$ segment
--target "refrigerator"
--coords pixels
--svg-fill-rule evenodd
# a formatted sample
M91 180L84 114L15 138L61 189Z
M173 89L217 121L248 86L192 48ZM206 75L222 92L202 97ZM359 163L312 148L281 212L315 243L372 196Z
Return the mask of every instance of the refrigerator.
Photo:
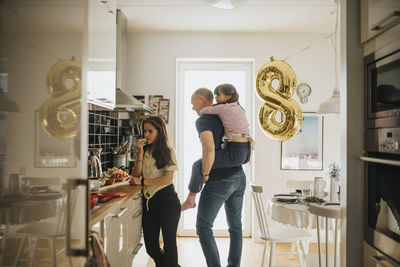
M90 248L88 189L87 171L88 147L87 83L88 64L95 59L89 58L90 6L95 0L51 1L13 0L2 0L0 4L0 174L0 266L25 266L34 260L35 266L63 265L83 266L89 264L93 260Z

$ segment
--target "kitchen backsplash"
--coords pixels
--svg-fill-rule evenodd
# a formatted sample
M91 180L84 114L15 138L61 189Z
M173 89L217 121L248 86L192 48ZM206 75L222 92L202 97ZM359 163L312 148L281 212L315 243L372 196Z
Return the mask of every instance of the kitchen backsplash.
M89 133L88 144L89 148L102 148L101 158L102 168L104 170L113 167L113 148L117 147L119 143L119 135L118 116L118 112L114 111L98 106L89 103Z

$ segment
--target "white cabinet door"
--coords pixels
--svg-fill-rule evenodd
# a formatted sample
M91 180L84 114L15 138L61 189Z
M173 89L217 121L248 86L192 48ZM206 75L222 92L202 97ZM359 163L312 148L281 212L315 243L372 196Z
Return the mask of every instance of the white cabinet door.
M89 47L88 58L88 98L89 102L111 109L115 107L116 73L116 0L90 0L89 11L89 38L88 43Z
M361 0L361 42L363 43L379 35L394 26L400 23L400 0Z

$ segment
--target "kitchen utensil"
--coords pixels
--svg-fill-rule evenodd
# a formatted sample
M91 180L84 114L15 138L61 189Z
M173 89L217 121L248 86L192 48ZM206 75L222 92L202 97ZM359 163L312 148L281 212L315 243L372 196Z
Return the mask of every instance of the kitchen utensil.
M117 154L114 154L113 157L113 166L120 168L125 167L126 165L126 156L125 154L121 155Z
M100 154L102 150L102 148L89 148L90 156L89 154L88 167L88 174L89 178L101 178L103 174L102 171L101 163L100 158Z

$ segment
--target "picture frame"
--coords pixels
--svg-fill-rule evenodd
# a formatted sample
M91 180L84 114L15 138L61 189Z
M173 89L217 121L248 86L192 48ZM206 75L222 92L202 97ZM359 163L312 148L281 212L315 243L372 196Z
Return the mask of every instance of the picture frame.
M162 98L163 100L163 96L161 95L149 95L149 99L148 106L154 109L155 110L153 114L153 115L158 116L159 114L159 103Z
M77 166L74 139L76 138L61 139L57 139L49 135L42 129L40 121L40 111L36 110L34 113L35 119L35 162L34 167L57 168L73 168Z
M323 170L323 126L324 120L322 116L319 116L315 113L309 113L303 112L303 120L302 127L297 135L290 139L281 143L281 170L295 170L318 171Z
M159 103L159 116L164 120L166 124L168 124L169 118L169 111L170 99L161 99Z

